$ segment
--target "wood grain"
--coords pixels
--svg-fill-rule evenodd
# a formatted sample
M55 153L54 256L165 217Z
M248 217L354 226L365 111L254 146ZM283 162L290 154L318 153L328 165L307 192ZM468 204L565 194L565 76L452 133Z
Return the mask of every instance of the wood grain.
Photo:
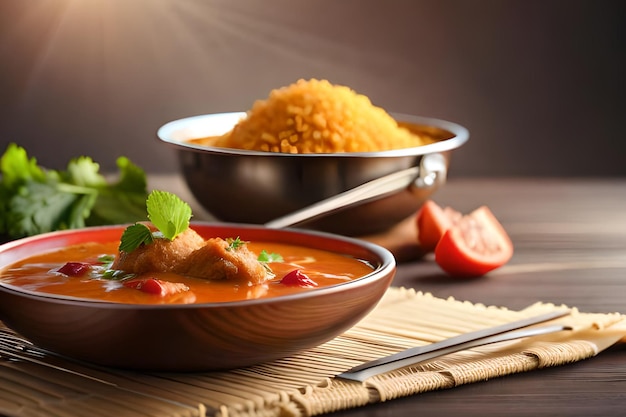
M464 213L483 205L488 205L509 233L515 245L515 254L508 265L481 278L470 280L455 280L444 275L429 255L411 261L401 262L393 285L410 287L442 297L519 309L539 301L574 306L585 312L626 313L626 179L466 179L451 179L432 198L442 205L449 205ZM493 380L415 396L332 414L336 417L439 416L565 415L572 416L624 416L626 400L626 343L613 347L594 358L575 364L510 376ZM168 189L185 192L185 188L177 177L155 177L152 181ZM384 236L385 244L393 246L412 236L411 231L405 228L396 242L392 236ZM195 218L201 220L209 218L201 209L194 208Z
M589 312L626 312L626 180L581 179L575 180L547 179L508 179L504 180L460 179L452 180L432 198L439 203L467 212L485 203L493 210L510 234L515 246L515 255L508 265L482 278L473 280L454 280L443 275L431 259L401 264L393 285L412 287L435 295L512 308L522 308L537 301L561 303ZM589 360L575 364L510 376L482 383L468 385L333 414L337 416L371 417L424 415L431 416L481 416L524 415L613 416L624 415L626 400L626 345L620 344Z

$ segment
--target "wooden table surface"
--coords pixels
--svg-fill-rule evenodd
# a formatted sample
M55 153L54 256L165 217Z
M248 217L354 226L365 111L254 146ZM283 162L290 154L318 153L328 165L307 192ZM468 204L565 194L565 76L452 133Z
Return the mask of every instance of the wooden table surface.
M450 297L473 302L520 309L540 300L579 308L583 312L626 312L626 179L537 179L452 179L432 197L440 205L449 205L465 213L481 205L488 205L512 237L515 248L514 257L506 266L479 279L469 280L455 280L444 275L431 259L400 263L393 285L411 287L443 298ZM569 365L514 375L446 390L428 393L337 413L331 416L455 416L550 415L611 416L626 415L626 344L619 344L588 360ZM154 183L176 192L186 189L178 178L156 178Z
M451 206L465 212L484 204L489 206L509 233L515 245L515 255L508 265L478 280L453 280L441 274L435 264L427 261L406 263L400 266L394 285L412 287L439 296L518 309L539 301L562 303L587 312L626 312L626 180L507 180L452 180L432 197L438 203ZM609 416L626 415L626 345L619 345L589 360L570 365L515 375L447 390L419 395L337 414L343 416L397 416L430 415L453 416L552 415Z

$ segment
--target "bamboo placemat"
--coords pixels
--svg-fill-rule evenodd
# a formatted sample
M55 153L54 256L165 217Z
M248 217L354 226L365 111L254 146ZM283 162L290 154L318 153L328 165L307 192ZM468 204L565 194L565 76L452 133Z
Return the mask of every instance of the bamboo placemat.
M294 356L266 364L224 372L186 374L129 372L76 363L28 348L23 353L32 360L11 360L4 356L0 362L0 414L10 416L178 416L313 416L433 390L442 389L545 367L563 365L592 357L615 343L626 340L626 316L618 313L610 314L581 313L574 307L570 316L553 321L571 325L575 330L491 345L453 354L370 379L364 383L334 379L335 375L363 362L419 345L423 345L463 333L566 307L545 303L538 303L519 311L434 297L430 295L401 288L391 288L376 309L349 331L327 343ZM0 322L0 330L8 331Z

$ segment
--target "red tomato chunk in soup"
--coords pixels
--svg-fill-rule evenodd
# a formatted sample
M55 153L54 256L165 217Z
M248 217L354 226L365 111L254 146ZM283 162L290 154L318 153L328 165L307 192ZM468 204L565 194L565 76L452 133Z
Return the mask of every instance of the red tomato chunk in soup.
M0 272L0 280L8 284L32 291L120 303L155 304L224 302L258 298L274 297L342 283L367 275L373 271L373 267L366 262L347 256L322 250L271 242L246 242L247 248L257 254L263 252L280 254L282 260L266 263L274 277L256 285L226 280L209 280L172 272L157 272L127 273L110 269L112 262L118 255L118 241L107 243L91 243L72 246L49 253L32 256L14 264ZM280 281L295 270L317 285L286 285Z

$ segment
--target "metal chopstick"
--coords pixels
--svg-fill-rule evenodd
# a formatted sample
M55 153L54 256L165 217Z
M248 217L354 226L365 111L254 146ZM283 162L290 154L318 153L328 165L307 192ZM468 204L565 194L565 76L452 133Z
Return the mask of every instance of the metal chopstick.
M428 360L444 355L475 347L493 343L567 330L572 330L569 326L557 324L536 328L523 329L524 328L571 314L569 310L560 310L489 328L467 333L427 345L416 347L362 364L336 376L338 378L362 382L373 376Z

